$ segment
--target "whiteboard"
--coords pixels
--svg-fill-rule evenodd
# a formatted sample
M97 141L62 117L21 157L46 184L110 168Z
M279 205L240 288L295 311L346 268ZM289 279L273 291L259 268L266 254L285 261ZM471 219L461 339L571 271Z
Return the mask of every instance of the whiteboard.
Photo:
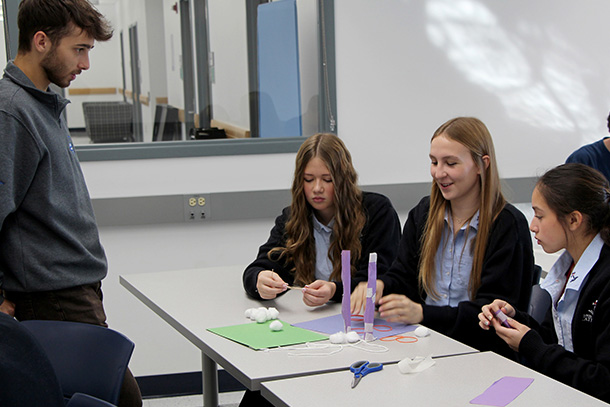
M476 116L486 123L493 137L501 176L505 178L534 177L563 162L572 151L583 144L592 142L608 134L606 120L610 106L610 25L606 21L610 11L610 2L606 0L535 0L487 1L465 0L335 0L338 116L339 134L351 150L362 184L385 184L429 181L429 142L435 128L454 116Z

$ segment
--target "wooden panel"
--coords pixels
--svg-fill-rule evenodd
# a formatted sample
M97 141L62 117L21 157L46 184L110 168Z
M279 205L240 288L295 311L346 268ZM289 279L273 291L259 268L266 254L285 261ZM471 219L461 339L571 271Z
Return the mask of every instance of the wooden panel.
M111 94L117 94L117 88L109 87L107 88L70 88L68 91L70 95L90 95Z

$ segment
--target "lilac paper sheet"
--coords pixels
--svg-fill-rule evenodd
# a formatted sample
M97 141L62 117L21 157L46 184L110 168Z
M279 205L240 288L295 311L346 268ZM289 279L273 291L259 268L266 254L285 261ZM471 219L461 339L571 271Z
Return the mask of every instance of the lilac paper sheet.
M344 327L343 317L340 313L333 316L321 318L301 323L293 324L293 326L327 334L329 335L343 331ZM374 323L373 334L377 339L400 334L412 331L418 326L412 325L407 325L403 323L391 323L379 318L375 318ZM362 335L364 332L364 318L360 315L352 315L352 329Z
M529 378L522 378L506 376L491 384L482 394L470 401L471 404L475 404L500 407L503 407L507 405L522 393L535 379Z

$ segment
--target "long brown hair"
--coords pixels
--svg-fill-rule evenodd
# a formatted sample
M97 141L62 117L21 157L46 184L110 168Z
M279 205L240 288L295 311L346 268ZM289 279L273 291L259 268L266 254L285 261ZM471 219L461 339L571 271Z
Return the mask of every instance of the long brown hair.
M480 171L480 182L481 190L479 204L479 227L474 241L473 260L469 283L469 294L473 299L481 283L481 276L486 247L493 222L505 205L506 201L501 191L500 181L492 138L486 126L478 119L470 117L459 117L450 120L443 124L434 132L431 141L442 135L465 146L471 152L471 156ZM437 184L433 181L431 190L430 203L430 208L421 244L421 250L419 280L421 289L433 298L439 298L435 288L436 274L435 257L442 239L444 228L444 215L450 203L443 196ZM486 169L483 156L489 156L489 164Z
M329 170L334 188L334 196L335 220L328 254L333 266L330 281L341 281L341 250L351 250L351 269L354 274L355 265L361 254L360 235L367 219L362 204L362 193L357 184L357 174L352 164L351 156L344 144L335 134L320 133L309 137L302 145L297 153L292 191L291 213L285 228L285 247L275 247L267 254L271 258L284 258L285 261L294 263L295 284L303 285L311 283L315 276L316 253L312 219L313 209L306 200L304 189L304 171L310 160L316 157L322 160Z

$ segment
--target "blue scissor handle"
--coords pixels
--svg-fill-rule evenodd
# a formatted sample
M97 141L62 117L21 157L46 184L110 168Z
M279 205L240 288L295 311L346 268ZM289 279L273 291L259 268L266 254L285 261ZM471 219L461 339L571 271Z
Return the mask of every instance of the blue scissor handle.
M364 376L368 374L368 373L375 372L381 370L382 370L383 366L381 363L373 362L375 363L368 363L361 372L361 375Z
M369 362L365 360L361 360L363 361L358 361L353 363L350 367L350 371L353 372L356 377L362 377L361 373L364 368L369 364Z
M355 377L363 377L369 373L381 370L384 366L380 363L369 363L369 361L362 361L354 362L350 367L350 371L353 372Z

